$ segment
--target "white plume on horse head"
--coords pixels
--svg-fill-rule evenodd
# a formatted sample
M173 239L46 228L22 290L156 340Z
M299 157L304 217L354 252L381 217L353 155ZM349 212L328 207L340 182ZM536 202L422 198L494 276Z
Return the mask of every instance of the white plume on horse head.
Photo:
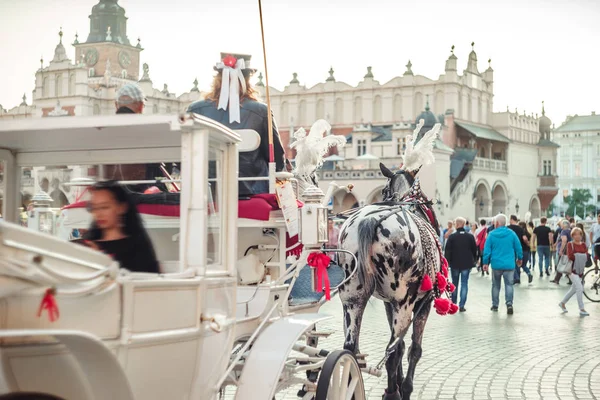
M421 119L414 130L413 135L407 136L407 144L403 156L403 169L407 171L417 171L421 166L431 164L435 162L435 157L433 153L433 147L441 128L441 124L437 123L431 130L424 134L420 141L415 143L419 133L424 124L424 120Z
M308 134L302 127L294 133L294 142L290 144L290 148L296 148L296 153L295 162L296 166L294 172L297 175L307 177L314 173L317 169L321 167L324 161L323 157L331 147L336 147L343 146L346 142L346 137L339 135L326 135L331 129L331 125L323 119L319 119L312 125Z

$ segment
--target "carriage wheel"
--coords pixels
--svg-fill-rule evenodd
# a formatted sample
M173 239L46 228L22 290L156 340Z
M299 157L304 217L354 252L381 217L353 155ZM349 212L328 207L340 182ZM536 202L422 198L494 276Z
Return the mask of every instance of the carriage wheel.
M316 400L365 400L365 392L363 379L361 371L355 356L349 350L336 350L328 355L320 373L316 393Z

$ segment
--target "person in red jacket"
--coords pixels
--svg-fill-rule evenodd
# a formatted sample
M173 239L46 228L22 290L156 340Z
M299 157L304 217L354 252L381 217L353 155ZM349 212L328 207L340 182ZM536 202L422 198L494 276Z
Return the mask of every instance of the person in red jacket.
M584 239L584 235L581 229L576 227L571 231L572 241L566 244L567 254L568 258L573 262L572 269L570 276L572 286L563 299L559 304L559 306L564 313L568 312L566 308L566 304L574 294L576 294L580 311L580 316L587 316L590 314L584 309L583 296L583 286L582 282L583 274L588 256L588 249Z

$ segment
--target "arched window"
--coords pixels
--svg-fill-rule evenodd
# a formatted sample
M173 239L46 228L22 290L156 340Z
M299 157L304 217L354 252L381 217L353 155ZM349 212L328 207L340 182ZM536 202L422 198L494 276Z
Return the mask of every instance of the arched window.
M75 79L75 75L73 72L69 77L69 95L74 95L75 93L75 83L76 83Z
M473 115L472 110L473 104L471 96L468 96L468 107L467 112L468 117L467 117L469 121L472 121Z
M375 96L374 100L373 101L373 122L381 122L382 120L382 103L381 96Z
M44 77L42 83L42 96L44 97L48 97L50 96L49 89L49 79L48 77Z
M90 68L88 72L88 76L90 77L94 77L95 75L95 70L94 68Z
M397 94L394 96L393 105L393 118L395 123L401 122L402 118L402 98L401 94Z
M62 96L62 75L58 74L55 77L55 97L58 97Z
M325 118L325 105L323 99L319 99L317 102L316 111L316 119L321 119Z
M335 103L335 112L334 119L335 123L340 124L344 123L344 101L340 98L338 98Z
M127 77L127 72L124 68L121 72L121 77L122 79L126 79Z
M477 121L478 123L482 123L484 122L482 119L482 102L480 98L477 98L476 104L477 108Z
M438 90L435 95L435 107L433 111L433 112L438 114L442 114L445 112L444 101L444 95L443 91L439 90Z
M413 117L415 117L420 114L421 111L424 110L423 97L422 93L417 92L414 96L413 109Z
M280 119L279 121L281 122L282 126L287 126L289 123L289 109L288 104L285 100L281 103L280 114Z
M354 123L362 123L363 121L362 103L362 99L361 97L357 97L354 99L353 116Z
M301 126L305 125L306 123L306 102L305 100L301 100L299 104L298 120L298 124Z

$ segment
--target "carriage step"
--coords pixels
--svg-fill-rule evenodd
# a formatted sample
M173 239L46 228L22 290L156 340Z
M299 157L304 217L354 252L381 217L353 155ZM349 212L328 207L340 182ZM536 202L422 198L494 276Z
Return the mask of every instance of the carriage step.
M330 335L334 333L333 331L321 331L317 332L315 331L311 331L313 332L308 332L307 335L309 337L313 337L326 338L330 336Z
M370 367L365 365L365 367L364 367L359 363L362 372L376 377L381 377L383 373L382 369L380 369L376 367Z

